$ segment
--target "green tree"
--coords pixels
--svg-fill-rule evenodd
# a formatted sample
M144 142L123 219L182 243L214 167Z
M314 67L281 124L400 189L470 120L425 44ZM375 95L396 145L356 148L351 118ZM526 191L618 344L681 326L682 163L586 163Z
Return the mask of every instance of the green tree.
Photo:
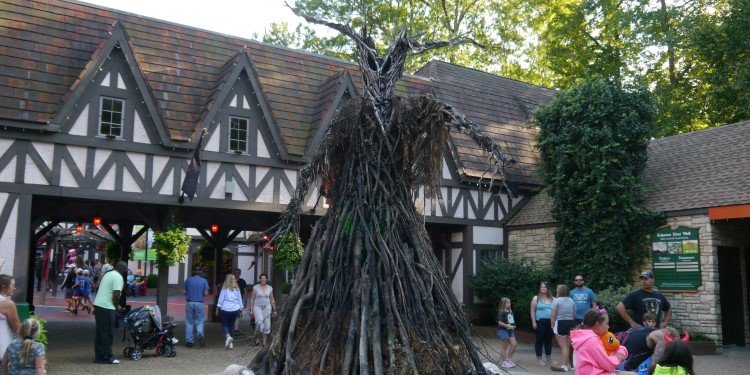
M500 66L513 65L513 59L508 58L515 45L524 41L520 30L497 26L507 24L511 17L519 17L517 5L505 6L500 2L489 0L417 0L413 1L367 0L335 0L331 1L315 0L297 0L293 6L301 12L339 23L346 23L377 41L394 40L396 34L404 27L410 35L423 35L425 40L445 40L461 36L471 37L486 48L480 48L472 44L464 44L433 51L419 56L414 56L407 62L406 71L413 72L433 58L464 66L490 71L498 71ZM346 37L306 25L299 25L292 29L289 25L275 24L262 36L265 42L303 49L312 52L356 61L354 46ZM497 22L502 14L505 22ZM377 45L383 50L386 45Z
M552 215L559 223L556 234L556 247L553 262L553 274L561 280L571 280L576 273L584 274L594 288L601 290L611 285L624 285L627 281L628 270L642 263L647 255L646 234L660 223L660 216L646 210L640 180L647 161L647 145L654 116L654 107L647 90L627 90L609 80L599 78L584 82L561 94L549 105L539 109L535 115L540 127L538 144L543 162L544 177L553 203Z
M750 29L750 0L731 0L715 4L716 12L702 14L697 23L692 45L707 67L700 72L700 77L707 85L705 100L705 106L709 124L714 125L742 121L750 119L750 63L750 45L747 34Z

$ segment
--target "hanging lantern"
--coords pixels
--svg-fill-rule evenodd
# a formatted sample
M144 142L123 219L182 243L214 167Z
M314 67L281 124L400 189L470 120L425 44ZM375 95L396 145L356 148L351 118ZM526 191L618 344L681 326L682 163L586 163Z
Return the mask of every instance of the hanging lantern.
M219 230L219 225L217 224L211 224L210 229L211 233L216 234Z
M99 227L102 223L102 219L101 217L97 215L92 220L93 225L97 227Z
M75 230L78 234L81 234L83 232L84 228L84 226L80 223L76 225Z
M267 242L269 239L268 235L263 235L262 239L264 241L262 242Z

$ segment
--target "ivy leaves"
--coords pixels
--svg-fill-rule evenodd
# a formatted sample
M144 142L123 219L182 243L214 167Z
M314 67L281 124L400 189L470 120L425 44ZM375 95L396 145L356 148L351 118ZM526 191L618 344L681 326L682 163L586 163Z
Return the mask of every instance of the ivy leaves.
M556 248L552 272L562 281L571 280L577 274L584 274L595 289L601 290L610 285L625 285L629 268L641 264L648 254L645 244L646 234L658 224L660 216L646 209L640 181L647 159L647 146L654 114L654 105L645 90L625 89L611 80L592 79L562 93L549 105L539 110L535 115L540 127L538 143L543 162L543 167L548 193L554 202L552 214L559 224L556 234Z

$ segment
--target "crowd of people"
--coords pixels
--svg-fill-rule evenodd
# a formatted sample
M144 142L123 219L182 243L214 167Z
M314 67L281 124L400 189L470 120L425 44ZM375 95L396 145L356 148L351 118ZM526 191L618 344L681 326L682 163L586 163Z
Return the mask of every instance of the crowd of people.
M629 293L616 307L617 312L631 327L628 331L621 333L622 343L617 341L616 349L609 352L602 337L609 332L609 313L598 306L596 294L586 286L583 275L576 275L573 281L575 286L572 290L565 284L557 285L555 296L551 295L549 282L540 283L538 291L530 303L530 317L535 334L535 352L538 365L550 366L553 371L566 372L573 371L577 374L595 375L604 374L693 374L692 357L675 329L668 326L671 319L671 307L666 297L654 289L654 275L650 270L640 274L641 289ZM516 319L513 315L510 298L502 298L499 305L497 334L500 341L499 345L501 366L505 368L516 367L512 357L517 345L514 333ZM552 340L554 336L561 350L561 357L558 363L552 360Z
M220 318L222 332L225 336L225 349L233 349L239 320L247 310L250 317L254 322L256 332L262 336L263 344L265 344L271 328L271 318L275 316L276 304L273 295L273 288L267 284L268 278L266 274L261 274L257 284L248 292L247 283L241 276L241 271L238 267L230 274L226 275L218 293L215 314ZM186 299L186 311L185 315L186 325L185 345L189 348L194 346L196 338L201 347L205 346L205 340L204 323L206 318L205 307L205 299L209 294L209 286L200 269L196 268L184 283L183 293Z

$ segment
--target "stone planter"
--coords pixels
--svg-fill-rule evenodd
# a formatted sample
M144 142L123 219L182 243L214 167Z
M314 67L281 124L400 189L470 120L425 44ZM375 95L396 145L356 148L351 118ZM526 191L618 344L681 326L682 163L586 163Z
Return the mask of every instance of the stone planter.
M714 355L718 354L717 348L716 344L712 341L691 341L687 343L690 350L693 355Z

